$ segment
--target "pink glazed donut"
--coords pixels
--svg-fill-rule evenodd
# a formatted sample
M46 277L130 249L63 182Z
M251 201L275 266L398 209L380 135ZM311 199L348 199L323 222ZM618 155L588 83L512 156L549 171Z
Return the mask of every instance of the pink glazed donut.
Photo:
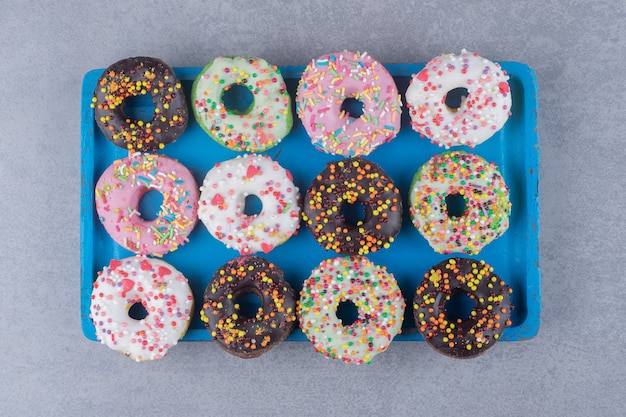
M114 161L102 174L95 187L95 197L96 209L100 220L113 240L127 249L141 255L162 255L175 250L188 241L188 236L197 221L197 204L199 193L197 184L190 171L180 163L163 155L139 153L134 153L125 158ZM141 198L150 190L157 190L162 196L163 200L156 218L152 220L143 219L138 209Z
M400 130L401 100L394 80L383 65L365 53L345 51L326 55L314 60L306 67L298 86L296 102L296 111L313 143L316 148L326 153L351 157L367 155L380 145L393 139ZM350 112L343 109L346 100L355 100L362 103L362 114L354 118Z

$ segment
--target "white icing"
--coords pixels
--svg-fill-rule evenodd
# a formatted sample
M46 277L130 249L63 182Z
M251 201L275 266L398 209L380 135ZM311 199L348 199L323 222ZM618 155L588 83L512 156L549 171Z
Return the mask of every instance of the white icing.
M473 147L485 141L502 128L511 113L511 96L507 73L497 64L464 49L460 55L450 54L441 55L428 62L422 71L413 75L406 93L406 99L413 129L427 137L434 143L446 148L453 146L466 145ZM446 95L455 88L464 88L468 90L467 97L456 111L449 108L445 105Z
M187 330L193 310L193 295L186 278L170 264L161 260L138 256L113 261L99 273L94 285L91 298L90 316L96 329L97 339L112 349L118 351L136 361L147 361L159 359L165 356L170 348L175 345ZM142 303L148 315L140 321L129 317L129 309L136 303Z
M482 248L501 235L508 229L511 206L508 187L497 167L477 155L461 151L448 151L434 156L417 171L411 184L409 198L409 208L413 224L436 252L445 253L462 252L468 254L478 254ZM451 194L461 195L465 201L465 209L461 216L452 216L448 214L446 199Z
M338 257L322 261L319 265L304 282L298 307L301 328L319 353L331 359L339 359L346 363L369 363L376 354L386 350L394 337L400 332L405 306L405 301L393 275L361 255L353 257ZM350 301L358 308L358 318L354 323L344 326L336 313L338 306L341 301Z
M260 252L267 253L290 238L298 229L300 222L299 190L292 181L290 173L273 160L266 156L250 154L240 156L217 164L207 173L201 188L198 216L212 235L228 247L239 251L242 255ZM255 195L261 200L262 208L258 215L245 215L245 200L248 195Z

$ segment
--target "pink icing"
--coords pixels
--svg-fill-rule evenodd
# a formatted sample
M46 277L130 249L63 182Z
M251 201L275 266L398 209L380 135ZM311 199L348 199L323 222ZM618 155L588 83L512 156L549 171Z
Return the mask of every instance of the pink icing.
M100 177L95 188L95 200L97 213L101 222L113 240L127 249L141 255L161 255L175 250L186 242L189 234L197 222L197 204L199 193L195 179L189 170L178 162L163 155L136 153L112 163ZM156 218L152 220L144 220L137 209L142 196L150 190L155 190L161 193L163 202Z
M296 101L296 111L315 147L327 153L348 156L367 155L380 145L393 139L400 129L401 102L395 82L383 65L365 53L345 51L322 56L313 61L306 67L299 84ZM341 109L343 103L346 98L354 98L363 104L363 114L355 119Z

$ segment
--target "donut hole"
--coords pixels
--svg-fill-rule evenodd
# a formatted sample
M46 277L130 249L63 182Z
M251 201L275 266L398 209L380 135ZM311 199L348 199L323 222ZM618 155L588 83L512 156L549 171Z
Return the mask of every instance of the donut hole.
M132 319L137 320L141 320L145 319L148 315L148 313L146 309L143 304L144 303L139 302L135 302L135 303L131 305L128 311L128 316Z
M244 115L249 113L252 109L254 102L254 95L246 85L233 84L224 88L221 99L224 106L229 113L237 115Z
M153 119L155 109L151 94L140 94L128 97L124 101L124 113L128 119L137 121L141 120L142 121L147 122Z
M260 214L262 210L262 202L260 198L254 194L250 194L245 197L244 207L243 211L245 215L250 216L255 216Z
M149 221L156 219L159 215L163 201L163 195L159 191L155 190L148 190L141 198L138 205L138 211L142 219Z
M469 94L468 89L462 87L458 87L451 90L446 94L445 99L445 104L448 109L452 112L457 112L463 105Z
M460 194L456 193L451 193L453 194L448 194L445 198L446 212L449 217L460 217L464 215L466 208L466 201L464 197Z
M261 295L253 291L246 291L235 295L234 300L235 305L238 310L238 314L245 318L252 318L256 317L258 311L262 310L262 306Z
M363 110L363 102L355 97L348 97L344 99L341 105L341 111L347 115L352 118L358 118L363 115L364 111Z
M340 207L340 213L346 223L350 225L355 226L363 222L366 216L366 210L364 205L360 201L356 201L353 203L343 202Z
M477 304L470 296L463 292L456 292L451 295L449 300L446 301L444 305L445 312L447 319L451 322L461 322L471 318L471 311L476 308Z
M344 300L339 303L336 311L336 315L339 320L341 320L343 326L348 326L353 324L357 321L358 317L358 308L352 301Z

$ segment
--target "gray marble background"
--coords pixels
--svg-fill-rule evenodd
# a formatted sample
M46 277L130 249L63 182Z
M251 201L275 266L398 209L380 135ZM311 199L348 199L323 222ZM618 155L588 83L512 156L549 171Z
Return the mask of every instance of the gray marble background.
M433 1L421 3L396 1L322 2L195 1L173 6L175 2L147 1L137 5L128 1L91 2L71 0L53 2L4 2L0 19L0 411L0 416L159 415L351 415L618 416L626 413L625 292L624 160L626 10L622 1ZM542 323L538 336L528 341L501 343L485 356L469 361L454 361L437 354L422 343L395 343L370 366L346 366L315 355L307 343L286 343L265 356L247 362L225 354L211 343L181 343L164 361L138 365L81 335L79 309L79 274L80 98L82 77L89 69L105 67L118 59L138 55L158 56L173 66L201 66L220 54L253 54L279 65L302 65L323 53L346 48L367 51L383 63L423 62L443 52L457 52L464 46L494 60L521 61L535 69L539 88L539 128L541 147L541 219Z

